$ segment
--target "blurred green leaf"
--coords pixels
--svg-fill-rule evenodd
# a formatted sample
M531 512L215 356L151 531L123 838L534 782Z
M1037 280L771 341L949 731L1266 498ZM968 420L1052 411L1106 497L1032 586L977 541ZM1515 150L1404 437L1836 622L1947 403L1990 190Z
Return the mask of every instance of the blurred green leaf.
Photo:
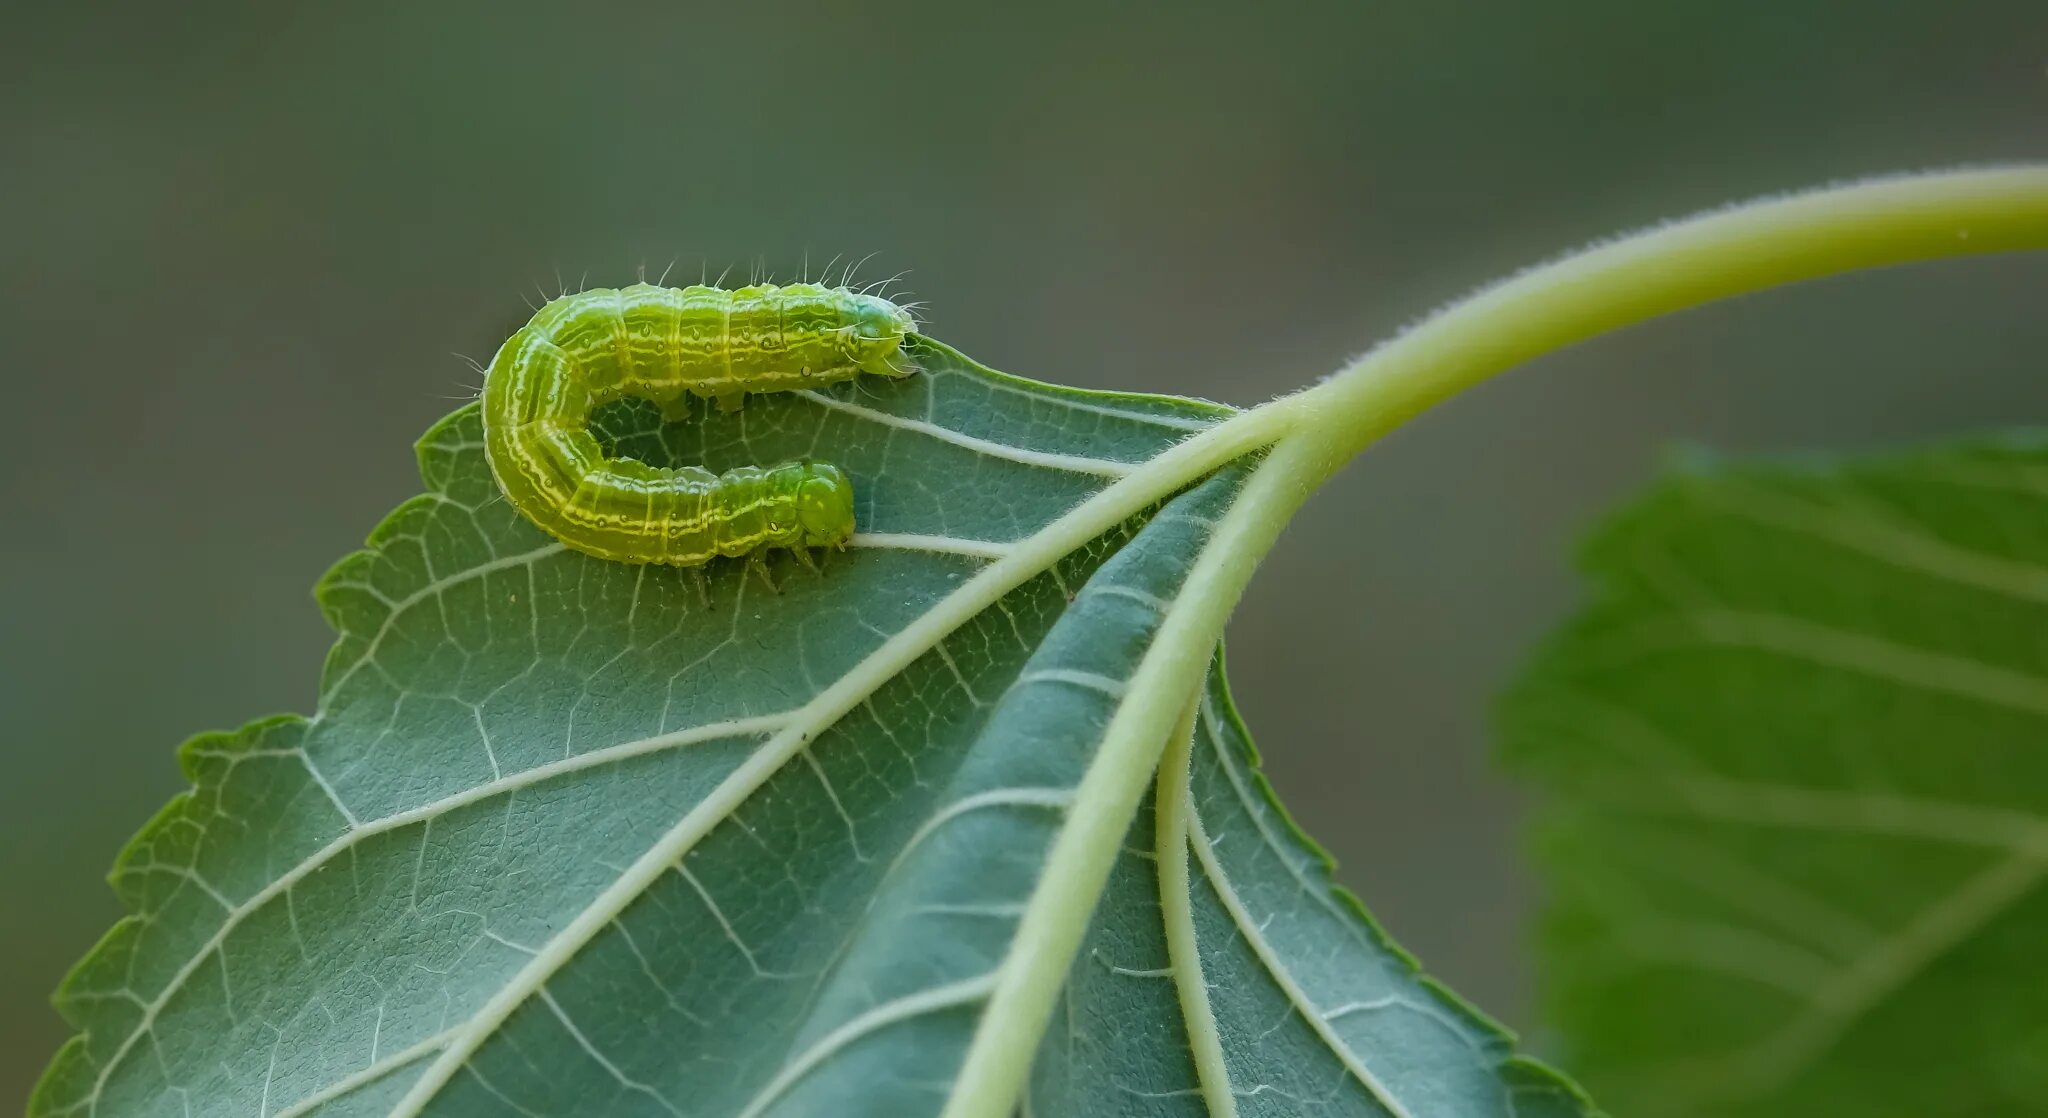
M1073 392L996 375L933 343L921 343L926 376L757 399L737 415L697 414L665 427L650 407L614 408L600 422L613 444L643 458L725 465L814 454L844 465L859 486L861 536L818 577L778 560L779 595L748 582L739 563L714 566L702 594L692 572L603 562L566 551L513 513L488 477L474 408L455 412L420 443L427 493L406 503L322 583L319 598L337 632L317 712L196 739L181 754L195 791L174 801L124 852L112 881L133 911L66 982L58 1003L80 1030L44 1078L32 1114L916 1115L943 1107L1070 798L1156 627L1243 473L1233 466L1061 558L884 671L890 647L1004 551L1226 410L1176 399ZM1271 799L1217 671L1201 706L1185 783L1166 786L1185 824L1158 846L1149 803L1131 832L1033 1065L1024 1112L1037 1116L1205 1114L1194 1051L1220 1052L1240 1114L1570 1115L1584 1108L1568 1085L1510 1053L1508 1037L1426 979L1328 879L1326 862ZM1214 1020L1191 1008L1167 954L1170 924L1196 943ZM1161 865L1189 865L1186 896L1162 906Z
M1644 1117L1713 1115L1950 1116L2048 1113L2048 731L2048 446L2017 438L1830 465L1687 465L1598 533L1584 557L1595 599L1541 654L1505 704L1505 756L1554 797L1537 830L1551 901L1544 932L1546 1004L1568 1043L1568 1063L1621 1112Z

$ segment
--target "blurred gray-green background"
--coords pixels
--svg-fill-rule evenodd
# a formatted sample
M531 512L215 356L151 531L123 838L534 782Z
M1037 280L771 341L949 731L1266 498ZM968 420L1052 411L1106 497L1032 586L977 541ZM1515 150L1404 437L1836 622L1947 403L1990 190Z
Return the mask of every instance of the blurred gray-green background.
M2048 5L1979 1L1582 0L1540 4L1381 0L1314 4L744 4L74 5L11 10L0 58L0 683L0 1110L15 1105L65 1031L44 1000L62 972L118 914L101 877L123 840L181 785L171 750L186 734L311 705L327 634L308 587L416 485L410 441L478 383L457 353L483 359L557 280L613 284L679 258L678 275L875 253L868 276L905 270L938 335L999 369L1081 385L1189 393L1250 405L1301 384L1464 288L1603 234L1749 195L1894 169L2048 156ZM1530 1024L1524 936L1535 893L1512 848L1522 802L1486 768L1487 697L1573 597L1568 545L1587 518L1641 484L1673 441L1752 449L1869 446L2048 418L2048 258L1924 266L1772 293L1642 327L1548 359L1451 404L1365 456L1313 502L1262 573L1232 631L1233 679L1283 795L1390 929L1457 988L1512 1024Z

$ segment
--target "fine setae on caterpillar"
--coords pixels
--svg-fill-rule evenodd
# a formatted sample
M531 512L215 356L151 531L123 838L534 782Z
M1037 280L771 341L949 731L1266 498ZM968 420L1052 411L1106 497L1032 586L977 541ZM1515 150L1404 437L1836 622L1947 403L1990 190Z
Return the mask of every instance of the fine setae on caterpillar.
M734 468L720 475L698 466L666 468L607 454L589 428L594 410L625 397L645 398L674 414L689 396L715 399L722 411L738 408L747 394L821 387L866 374L903 377L915 371L902 347L917 324L906 310L881 297L810 284L671 288L642 283L619 289L591 289L550 301L504 343L488 367L481 400L486 456L499 487L515 509L572 549L610 560L698 567L717 556L746 556L758 566L765 548L788 548L808 562L808 547L842 547L854 532L853 490L845 472L827 463L804 461Z

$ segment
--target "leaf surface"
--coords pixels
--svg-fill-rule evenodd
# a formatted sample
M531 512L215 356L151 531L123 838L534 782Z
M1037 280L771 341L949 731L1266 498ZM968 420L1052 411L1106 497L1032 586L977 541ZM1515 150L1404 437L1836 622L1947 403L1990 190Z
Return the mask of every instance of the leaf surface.
M2048 1104L2048 797L2048 450L2039 441L2007 439L1835 464L1685 466L1599 532L1584 556L1594 600L1542 653L1505 705L1505 756L1555 797L1537 831L1554 901L1545 926L1547 1005L1569 1044L1569 1061L1622 1113L1653 1116L1801 1114L1959 1116L2042 1112Z
M487 474L475 409L458 410L419 445L427 493L406 503L323 582L318 597L338 633L313 718L279 717L189 743L181 757L196 788L167 807L122 855L113 883L133 911L64 984L59 1006L83 1032L58 1057L32 1103L32 1114L777 1116L938 1114L946 1107L1027 908L1044 889L1044 858L1136 666L1247 467L1169 483L1138 516L1106 522L1039 568L992 583L1023 542L1074 522L1085 500L1229 411L1173 399L1074 392L989 373L937 343L920 342L923 376L756 399L734 416L701 411L666 424L650 407L623 405L599 417L604 438L646 460L729 466L810 455L842 464L857 483L861 535L817 577L781 558L772 595L731 562L696 573L599 561L564 550L510 510ZM1162 836L1147 800L1102 895L1075 909L1090 925L1017 1105L1029 1116L1581 1114L1584 1104L1553 1074L1513 1057L1501 1032L1425 979L1328 880L1326 863L1271 800L1217 671L1159 796L1180 825ZM1196 954L1175 968L1168 933Z

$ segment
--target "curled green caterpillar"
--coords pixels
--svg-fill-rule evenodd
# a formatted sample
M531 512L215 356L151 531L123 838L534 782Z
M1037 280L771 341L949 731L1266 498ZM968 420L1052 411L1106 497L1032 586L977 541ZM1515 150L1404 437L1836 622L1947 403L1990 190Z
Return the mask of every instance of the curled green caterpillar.
M482 409L486 456L498 484L513 507L570 548L612 561L697 566L719 556L760 558L766 548L788 548L807 560L809 547L842 547L854 533L853 489L844 471L825 463L801 461L715 473L700 467L665 468L605 453L589 428L593 411L620 398L641 397L673 411L690 396L714 399L724 411L739 407L747 394L821 387L866 374L901 377L916 371L903 346L917 324L906 310L881 297L814 285L671 288L644 284L565 295L545 305L503 344L486 371Z

